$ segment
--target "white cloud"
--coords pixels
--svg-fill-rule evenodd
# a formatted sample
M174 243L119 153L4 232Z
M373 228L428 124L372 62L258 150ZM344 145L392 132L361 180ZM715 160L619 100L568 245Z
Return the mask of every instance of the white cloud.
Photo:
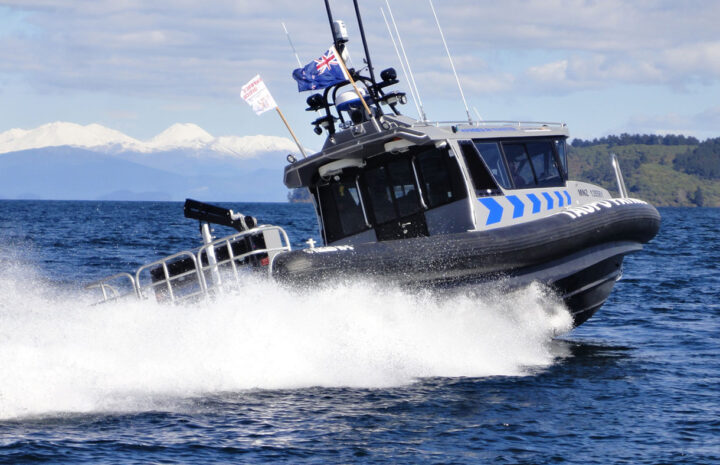
M330 40L322 4L310 9L305 1L273 0L262 8L247 0L219 0L214 2L157 0L149 3L138 0L0 0L0 4L20 12L31 34L24 34L22 28L0 37L0 71L17 75L44 91L95 89L132 94L226 96L235 94L238 82L260 70L268 81L292 88L288 75L295 63L279 22L286 21L303 61L321 52ZM680 88L692 83L720 82L720 43L717 39L715 20L720 16L720 2L709 0L682 2L657 1L517 0L489 3L466 0L445 0L436 6L460 73L480 92L487 88L494 92L522 91L525 82L560 92L624 83L659 83ZM428 82L435 82L433 73L446 73L446 60L428 5L409 0L394 0L392 4L416 73L427 73ZM362 3L375 64L379 68L397 62L378 8L385 3L378 0ZM345 19L353 33L354 27L352 6L335 1L336 17ZM504 55L524 58L526 71L502 69ZM362 50L355 34L352 50L357 58ZM544 62L537 57L549 54L554 57ZM487 57L499 58L488 68Z
M674 74L676 80L684 76L695 76L702 80L720 80L720 41L713 42L701 42L684 45L666 50L661 55L659 62L665 69Z
M716 105L693 114L686 114L675 112L654 115L640 114L630 117L624 127L623 132L669 134L692 134L701 138L710 137L717 137L717 128L720 127L720 105Z
M568 59L549 63L543 65L530 67L527 71L528 77L539 82L551 82L564 81L567 79Z

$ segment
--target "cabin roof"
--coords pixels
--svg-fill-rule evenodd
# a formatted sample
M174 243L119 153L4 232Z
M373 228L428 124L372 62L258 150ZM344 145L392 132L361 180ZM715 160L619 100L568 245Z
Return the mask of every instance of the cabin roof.
M406 141L411 144L421 146L444 140L488 139L503 139L558 136L567 137L569 133L565 123L492 121L470 122L428 122L420 121L401 115L386 115L376 120L377 128L372 120L359 124L329 136L324 145L322 150L304 159L299 160L285 167L284 182L288 188L308 187L312 182L319 167L336 160L345 159L364 159L387 152L385 144L392 141Z

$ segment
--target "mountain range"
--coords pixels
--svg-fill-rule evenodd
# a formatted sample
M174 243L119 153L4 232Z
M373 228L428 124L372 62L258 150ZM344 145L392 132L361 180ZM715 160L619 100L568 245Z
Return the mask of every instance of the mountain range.
M56 121L31 130L13 129L0 133L0 198L11 199L116 200L182 200L188 197L209 201L286 201L287 190L281 181L287 153L297 153L297 148L290 139L273 136L233 136L215 137L195 124L175 124L149 140L139 140L98 124L82 125Z

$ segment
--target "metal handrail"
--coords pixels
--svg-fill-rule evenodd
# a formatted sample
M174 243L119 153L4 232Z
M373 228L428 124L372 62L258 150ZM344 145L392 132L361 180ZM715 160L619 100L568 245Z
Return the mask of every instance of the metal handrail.
M116 288L108 283L121 278L126 278L129 282L137 299L148 298L148 290L152 289L157 292L159 287L164 286L170 301L175 302L199 295L208 295L210 289L222 286L222 282L213 283L209 287L205 273L229 263L232 267L236 283L240 281L239 262L255 255L267 254L270 259L268 263L268 274L271 276L274 253L291 250L290 240L284 229L278 226L264 225L217 239L199 248L188 251L182 251L144 265L137 269L134 276L128 273L119 273L87 285L85 289L92 289L99 288L102 292L104 302L116 300L131 293L121 295ZM236 256L233 251L233 245L241 240L265 231L278 231L281 245L277 247L256 249ZM199 290L182 295L177 295L172 282L195 274ZM212 264L203 265L203 253L207 258L209 249L215 249L220 246L224 246L228 253L228 258ZM193 267L185 271L171 275L168 267L179 259L190 259ZM162 278L144 285L143 274L160 266L163 271Z
M236 256L233 255L231 248L229 248L230 257L227 259L219 261L215 264L209 264L205 266L200 265L201 272L210 271L214 268L227 264L231 264L236 281L239 281L240 277L236 262L239 262L249 257L256 255L266 254L273 252L285 251L289 249L283 247L269 248L255 250ZM267 266L270 267L270 261ZM220 285L223 283L219 283L216 285ZM211 288L208 285L208 290Z
M566 123L560 122L532 121L521 121L499 120L492 120L474 121L470 122L467 120L450 120L446 121L419 121L412 126L428 126L451 125L476 126L485 126L496 125L515 126L519 127L526 126L538 126L567 127Z
M102 302L106 302L119 299L125 297L131 293L120 294L117 287L108 284L120 278L127 278L132 288L132 292L139 298L138 289L135 280L131 274L124 272L116 274L91 283L85 286L85 289L94 289L98 288L102 291L103 298ZM113 295L108 298L108 291L110 291Z
M229 247L231 243L234 243L241 239L255 234L259 232L276 230L280 233L285 245L278 248L268 249L257 249L257 251L271 252L284 250L286 251L291 249L289 238L283 228L277 226L263 225L249 230L240 232L232 235L217 239L199 248L197 254L198 260L201 264L201 254L208 249L222 244ZM228 250L230 257L234 256L230 247Z
M135 275L136 283L138 290L138 294L142 299L145 289L154 288L160 285L165 284L169 293L171 301L176 301L172 287L172 281L176 280L193 273L193 269L173 276L170 276L167 264L171 261L181 257L191 258L193 264L195 273L197 274L198 282L203 293L207 293L207 286L203 274L200 272L196 256L191 251L182 251L151 263L144 265L137 270ZM162 266L163 272L165 279L148 285L142 286L140 283L140 276L143 271L152 268L157 267L158 265Z

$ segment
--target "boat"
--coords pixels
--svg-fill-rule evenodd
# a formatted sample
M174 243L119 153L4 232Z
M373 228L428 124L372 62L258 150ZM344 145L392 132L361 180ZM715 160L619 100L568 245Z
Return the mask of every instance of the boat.
M307 189L314 203L323 243L293 250L286 232L278 226L258 225L255 219L222 208L187 199L184 216L201 221L204 245L193 251L185 251L141 267L134 274L122 273L91 284L107 302L127 295L175 302L207 295L220 296L228 284L239 282L247 272L260 273L289 286L316 286L339 279L373 279L402 286L437 289L472 289L499 282L509 289L539 282L555 291L571 312L576 326L585 322L604 304L621 275L624 256L642 249L659 231L660 215L650 203L628 197L616 157L611 158L618 184L618 197L598 185L568 179L568 125L554 122L474 121L469 117L460 121L434 122L401 114L400 107L408 101L405 92L389 90L400 83L394 68L384 69L376 80L356 3L369 74L350 69L346 78L307 98L308 110L320 114L313 122L316 133L326 137L322 150L300 160L289 154L283 182L290 189ZM326 2L335 48L342 54L347 42L342 23L334 21ZM237 233L216 240L210 235L210 223L234 227ZM121 280L130 292L117 291Z

